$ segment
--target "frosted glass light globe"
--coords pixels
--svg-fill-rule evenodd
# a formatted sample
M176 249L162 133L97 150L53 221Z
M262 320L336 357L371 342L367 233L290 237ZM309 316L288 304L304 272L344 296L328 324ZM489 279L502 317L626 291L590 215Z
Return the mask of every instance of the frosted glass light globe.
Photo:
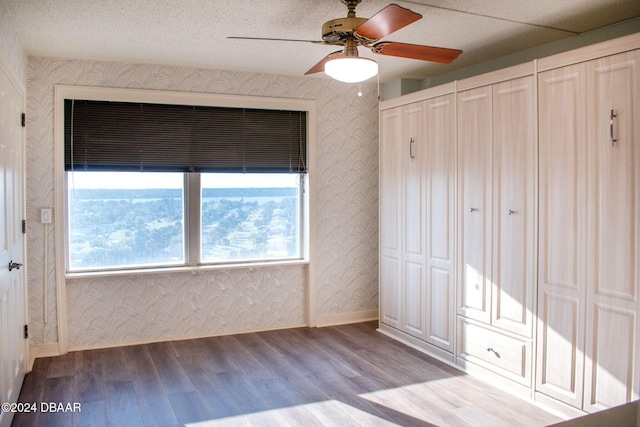
M325 65L325 74L341 82L350 83L362 82L378 74L378 63L368 58L356 57L343 57L330 60Z

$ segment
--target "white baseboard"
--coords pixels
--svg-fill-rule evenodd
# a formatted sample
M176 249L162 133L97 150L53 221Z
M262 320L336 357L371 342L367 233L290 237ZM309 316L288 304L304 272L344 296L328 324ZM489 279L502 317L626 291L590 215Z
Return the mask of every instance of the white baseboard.
M101 349L123 347L138 345L143 345L161 342L168 342L185 340L189 340L209 338L213 338L221 336L236 335L288 329L307 327L307 324L292 324L284 326L264 328L255 328L243 330L235 330L218 333L203 334L184 336L186 335L176 336L160 337L147 340L141 340L130 342L119 342L92 344L77 346L71 346L69 349L70 352Z
M377 331L415 349L451 366L457 369L461 369L453 363L455 362L453 354L441 349L422 340L418 339L403 332L395 329L384 324L380 323Z
M29 365L28 369L29 373L32 370L35 359L45 357L59 356L59 346L58 342L53 342L55 343L37 344L31 345L29 349Z
M319 327L333 326L354 323L364 322L376 320L378 319L379 315L378 309L364 311L326 315L318 315L316 319L316 326Z
M304 323L284 326L279 328L261 328L249 330L235 331L231 331L219 334L211 334L196 336L167 337L151 340L145 340L134 342L128 342L106 343L89 345L75 346L69 349L69 351L77 351L124 346L147 344L157 342L204 338L217 336L258 332L267 331L278 329L285 329L301 327L306 327ZM335 326L339 325L371 321L378 319L378 309L371 310L330 315L317 316L317 327ZM56 356L60 355L58 342L53 343L31 345L29 353L29 371L31 371L34 362L36 358Z
M567 420L587 415L588 413L576 408L570 406L553 398L547 396L539 392L534 392L534 403L548 412L566 420Z

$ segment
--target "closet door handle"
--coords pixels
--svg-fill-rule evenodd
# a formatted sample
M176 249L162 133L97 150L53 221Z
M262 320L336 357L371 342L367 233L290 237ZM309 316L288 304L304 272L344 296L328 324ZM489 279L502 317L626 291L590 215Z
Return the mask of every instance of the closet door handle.
M14 262L11 260L8 265L8 270L11 271L16 268L18 271L23 264Z
M475 212L479 209L471 207L470 210L471 213Z
M415 141L414 142L414 138L411 138L410 140L409 151L410 157L411 159L415 158L415 156L413 152L413 145Z
M614 120L617 116L614 111L615 110L611 109L610 114L610 139L612 147L615 147L615 143L618 140L614 138Z
M508 211L508 215L512 215L516 213L516 211L514 210L509 209Z

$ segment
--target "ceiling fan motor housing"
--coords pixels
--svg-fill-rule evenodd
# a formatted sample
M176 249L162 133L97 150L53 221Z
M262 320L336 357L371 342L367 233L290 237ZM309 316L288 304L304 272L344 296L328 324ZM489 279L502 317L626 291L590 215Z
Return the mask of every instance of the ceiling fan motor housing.
M341 18L328 21L322 25L322 39L329 44L339 44L346 39L352 37L354 30L368 20L365 18L361 18L354 17L350 18Z

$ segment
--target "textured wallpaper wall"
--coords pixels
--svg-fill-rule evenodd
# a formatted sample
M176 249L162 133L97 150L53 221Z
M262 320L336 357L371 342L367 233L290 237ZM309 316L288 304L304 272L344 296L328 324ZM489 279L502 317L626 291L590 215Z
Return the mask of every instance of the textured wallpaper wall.
M40 208L54 206L54 88L56 84L183 91L308 99L317 100L317 167L315 179L317 184L317 241L313 242L317 250L317 315L327 316L376 310L378 302L378 111L376 83L362 85L363 97L357 97L358 86L339 83L322 78L282 76L182 67L37 57L27 59L27 196L30 336L32 344L57 342L56 303L55 226L44 227L39 221ZM125 275L67 280L69 349L73 349L295 326L306 323L306 265L154 274Z
M10 16L5 6L0 3L0 59L11 74L23 87L26 81L25 72L26 68L25 63L25 57L20 40L18 36Z

